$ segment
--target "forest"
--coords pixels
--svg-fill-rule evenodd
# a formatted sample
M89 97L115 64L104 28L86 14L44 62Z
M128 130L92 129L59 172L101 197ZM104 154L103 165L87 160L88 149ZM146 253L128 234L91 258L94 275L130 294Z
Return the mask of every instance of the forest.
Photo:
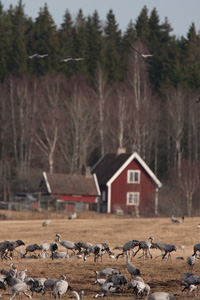
M0 0L0 192L0 201L8 201L9 197L18 192L34 192L38 190L43 171L59 173L84 173L86 168L93 165L107 152L117 153L117 148L126 148L127 153L138 152L163 184L160 194L161 201L160 214L168 213L195 215L200 213L199 195L200 153L200 31L193 22L188 29L187 37L176 37L167 18L161 24L156 7L150 13L145 5L141 11L135 22L130 19L125 32L121 31L112 9L108 11L106 20L100 20L98 12L94 11L93 15L85 16L80 8L74 21L66 5L61 27L56 26L46 4L39 11L35 20L24 14L24 3L20 0L18 5L5 10ZM144 58L141 54L152 54Z

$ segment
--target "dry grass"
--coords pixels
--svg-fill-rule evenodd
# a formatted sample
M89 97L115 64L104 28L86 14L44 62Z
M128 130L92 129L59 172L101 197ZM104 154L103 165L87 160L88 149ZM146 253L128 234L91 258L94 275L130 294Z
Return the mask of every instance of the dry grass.
M122 245L126 242L133 239L146 240L149 236L153 236L155 241L169 243L174 243L177 247L177 251L172 253L172 260L167 260L155 259L155 256L160 254L160 250L152 250L153 259L138 259L140 251L132 261L140 270L143 278L150 286L152 291L164 291L171 292L175 295L175 299L196 299L192 296L188 296L186 292L181 292L182 273L190 271L186 262L186 256L193 254L193 245L199 242L199 229L196 227L199 222L199 218L186 218L183 225L171 223L170 218L138 219L127 217L122 217L93 214L78 214L78 219L71 221L63 214L54 216L49 226L42 228L42 222L48 217L46 214L44 220L40 216L34 219L36 216L26 214L23 216L24 220L19 220L20 216L9 212L14 219L0 221L1 230L0 241L7 239L12 240L22 239L26 245L35 243L40 244L46 241L53 242L57 233L61 234L61 240L70 240L75 242L86 241L93 243L105 242L109 244L111 251L115 245ZM119 268L129 281L131 277L126 270L126 264L125 259L111 259L106 256L103 257L103 262L94 263L92 255L87 261L76 259L49 260L49 258L44 260L20 260L15 253L14 262L19 270L28 269L28 276L33 277L58 277L62 274L65 274L70 285L73 289L79 291L83 289L85 293L84 300L92 299L99 290L98 286L93 284L95 279L94 270L99 270L106 267L115 267ZM111 299L134 299L135 295L125 287L124 293L115 294ZM196 274L200 274L200 262L197 261L193 271ZM5 294L2 290L3 299L9 299L11 294L9 288ZM1 268L9 269L9 261L1 263ZM69 290L63 298L68 299L72 296ZM39 295L39 299L49 299L48 292L45 296ZM178 249L178 245L185 245L185 250ZM185 260L176 260L177 256L183 256ZM58 250L63 251L66 250L60 246ZM26 248L23 246L22 251Z

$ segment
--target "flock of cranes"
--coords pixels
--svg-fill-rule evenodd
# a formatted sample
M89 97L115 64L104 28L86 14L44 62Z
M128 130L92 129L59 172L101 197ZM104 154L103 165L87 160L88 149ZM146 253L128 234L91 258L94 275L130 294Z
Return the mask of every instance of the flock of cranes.
M85 59L81 57L68 57L66 58L61 58L59 61L62 63L66 63L71 61L72 62L77 62L82 61ZM48 54L42 54L34 53L36 54L28 55L27 58L28 60L39 59L43 59L49 56Z
M125 256L125 264L127 272L130 276L130 278L121 273L120 269L108 267L98 271L94 269L95 279L94 284L100 285L99 293L94 295L95 298L99 297L110 296L117 292L123 293L124 288L127 284L129 290L135 294L137 298L146 296L146 300L174 300L175 298L171 293L163 292L157 292L151 293L151 289L141 276L141 272L134 262L136 257L146 259L153 259L152 249L158 249L162 253L154 258L161 256L162 260L166 259L171 259L170 253L177 250L175 245L155 242L153 237L150 237L146 240L139 241L137 240L132 240L119 247L117 246L112 249L122 250L122 252L114 256L116 260ZM87 242L79 242L75 243L67 240L61 240L61 235L56 233L55 242L50 243L45 242L40 245L36 244L26 245L24 254L20 248L26 244L21 240L12 241L5 241L0 243L1 260L12 261L14 257L12 252L16 251L20 253L21 259L44 259L49 258L53 259L76 257L82 258L85 262L91 255L94 257L94 262L98 262L102 261L104 255L113 255L107 243L92 244ZM36 278L27 276L27 269L18 271L14 263L10 263L10 270L0 270L0 288L2 291L6 289L6 285L10 287L11 296L10 300L13 300L18 295L23 294L31 299L30 291L36 294L41 293L43 295L50 290L55 299L60 297L65 294L71 289L64 273L58 278ZM200 284L200 276L191 273L194 266L195 261L198 257L197 252L200 252L200 244L194 244L194 254L187 257L187 263L189 266L189 272L183 274L182 291L188 290L188 293L192 293L196 295L198 285ZM79 300L83 298L83 292L72 291L72 296ZM66 251L60 252L59 250L60 246L64 247ZM142 256L138 256L138 252L142 252ZM3 293L1 297L3 298Z

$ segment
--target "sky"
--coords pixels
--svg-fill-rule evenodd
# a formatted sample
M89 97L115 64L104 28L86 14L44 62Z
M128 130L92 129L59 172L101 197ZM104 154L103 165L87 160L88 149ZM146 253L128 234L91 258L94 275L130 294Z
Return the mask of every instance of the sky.
M100 20L106 21L106 16L110 9L112 9L120 29L124 32L127 28L127 27L131 19L134 24L142 9L146 5L150 14L153 8L156 8L161 23L165 22L165 16L173 29L172 34L176 35L177 38L182 36L186 37L191 24L194 22L197 32L200 32L200 0L100 0L43 0L22 0L22 2L25 6L24 9L26 15L33 18L34 21L38 15L39 9L44 7L45 3L47 3L48 9L55 23L59 28L67 8L72 17L73 21L81 7L84 16L93 15L94 11L97 10ZM20 0L1 0L5 11L8 9L10 5L16 6Z

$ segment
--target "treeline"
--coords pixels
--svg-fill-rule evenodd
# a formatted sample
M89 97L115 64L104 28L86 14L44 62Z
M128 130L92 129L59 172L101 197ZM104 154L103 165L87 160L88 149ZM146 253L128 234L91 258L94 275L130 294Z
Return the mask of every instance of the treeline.
M109 11L105 22L100 19L96 10L92 16L85 17L80 9L74 21L67 9L63 17L63 22L58 29L46 5L40 10L35 21L25 15L23 3L19 1L18 5L5 11L0 1L0 173L1 200L6 201L11 194L22 191L37 191L42 171L74 173L83 173L88 165L93 166L101 156L107 152L117 152L117 148L124 147L130 152L137 151L164 184L163 193L167 191L167 197L173 190L176 200L171 196L171 210L183 213L185 202L188 211L190 202L197 200L199 168L200 150L200 105L197 101L200 93L200 36L193 24L189 27L187 37L176 38L167 19L161 25L156 8L149 13L145 6L135 22L130 21L124 34L120 30L112 10ZM142 53L150 53L154 56L143 59L130 45ZM63 62L66 57L83 58L83 60ZM36 53L41 55L49 54L43 58L30 57ZM190 178L185 170L192 170ZM169 202L163 194L163 203ZM177 193L181 195L177 201Z

